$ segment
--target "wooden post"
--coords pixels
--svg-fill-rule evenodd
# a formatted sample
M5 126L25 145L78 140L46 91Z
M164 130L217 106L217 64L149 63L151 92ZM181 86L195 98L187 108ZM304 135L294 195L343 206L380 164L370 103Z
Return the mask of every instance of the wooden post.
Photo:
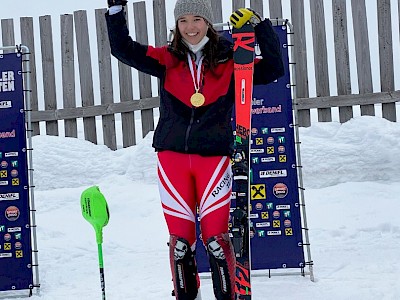
M62 71L63 99L63 104L64 108L76 108L75 85L74 51L73 23L73 16L70 14L60 15L61 41ZM73 137L77 138L77 122L76 118L72 118L64 120L65 132L65 137Z
M125 64L118 60L118 66L120 98L120 102L133 101L133 96L132 71L131 67ZM123 146L125 148L136 144L135 114L134 112L128 112L124 113L121 113L122 130ZM128 6L124 6L126 19L128 25Z
M370 56L368 32L366 10L365 4L365 0L352 0L352 11L353 27L355 44L357 65L359 92L360 94L373 93ZM367 105L360 105L361 115L368 115L375 116L374 104Z
M316 89L317 97L330 95L329 82L329 77L327 53L326 33L325 26L325 20L324 11L323 0L310 0L310 6L312 25L313 38L314 60L315 73ZM323 122L332 122L331 109L326 107L325 109L318 109L318 121Z
M293 95L294 98L309 98L308 82L307 59L306 41L305 36L304 4L304 0L291 0L291 12L294 31L293 39L294 41L294 61L296 69L295 75L296 91L296 95ZM298 110L298 121L300 126L307 127L311 125L310 109L305 110Z
M282 18L282 4L281 0L269 0L269 5L270 19L278 18Z
M51 16L49 15L39 17L41 44L43 79L44 98L45 106L45 110L56 110L57 108L56 90L54 61L53 46L52 29ZM47 121L46 124L46 134L51 135L58 136L58 121Z
M232 12L240 8L244 8L246 7L245 0L232 0Z
M378 25L379 47L380 75L381 91L384 92L394 91L395 88L394 83L393 49L392 42L391 10L390 0L377 0ZM395 103L387 103L382 105L382 116L388 120L396 122L396 108Z
M110 48L106 23L105 16L106 9L96 9L95 14L97 34L98 58L100 85L100 96L102 104L111 104L114 102L113 95L112 76L111 63ZM115 118L115 114L108 114L106 115L102 115L103 139L106 146L113 150L117 149L116 139Z
M37 80L36 62L35 55L35 44L34 40L33 19L32 17L20 17L21 43L29 48L30 52L30 69L31 73L29 74L30 78L30 85L31 93L30 97L31 111L38 111L38 103ZM32 122L32 135L40 135L40 129L39 122Z
M147 19L145 5L145 1L142 1L133 3L134 10L135 26L136 40L140 43L144 44L148 44L148 38L147 34L148 30L147 25ZM149 132L154 130L154 120L153 109L147 109L141 111L142 125L142 132L144 138ZM139 73L139 80L140 98L147 98L152 96L151 85L151 79L150 75L140 72Z
M3 46L15 46L14 26L14 24L13 19L2 19L1 22L2 34L2 38ZM3 53L11 53L16 52L13 50L3 50Z
M348 38L346 4L346 0L333 0L332 9L333 16L334 34L335 54L337 87L338 95L347 95L351 94L351 81L350 76L349 53ZM343 123L349 120L353 117L353 111L352 106L339 107L339 119L341 123Z
M93 80L92 73L91 54L90 49L88 27L87 15L86 11L80 10L82 11L75 11L74 14L75 34L76 38L78 62L79 70L80 84L82 107L93 106L94 104ZM96 128L95 117L83 117L84 131L85 140L89 141L97 145L97 132Z

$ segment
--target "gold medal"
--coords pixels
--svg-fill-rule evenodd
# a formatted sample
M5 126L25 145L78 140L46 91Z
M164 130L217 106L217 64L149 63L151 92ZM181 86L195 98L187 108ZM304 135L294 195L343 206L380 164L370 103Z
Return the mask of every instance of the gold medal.
M196 107L200 107L200 106L204 105L205 101L205 99L204 95L198 92L197 92L193 94L190 99L191 104Z

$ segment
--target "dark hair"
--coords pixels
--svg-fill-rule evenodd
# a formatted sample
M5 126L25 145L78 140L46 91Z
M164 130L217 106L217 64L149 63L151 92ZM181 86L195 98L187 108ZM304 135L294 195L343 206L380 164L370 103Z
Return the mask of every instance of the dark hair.
M207 34L209 41L204 47L203 51L204 57L204 66L212 71L216 67L218 60L218 42L220 37L216 30L214 29L212 25L209 24ZM174 35L173 39L170 45L170 49L180 58L186 57L186 56L189 51L188 47L184 44L182 40L183 39L178 29L178 23L176 22L174 32L173 30Z

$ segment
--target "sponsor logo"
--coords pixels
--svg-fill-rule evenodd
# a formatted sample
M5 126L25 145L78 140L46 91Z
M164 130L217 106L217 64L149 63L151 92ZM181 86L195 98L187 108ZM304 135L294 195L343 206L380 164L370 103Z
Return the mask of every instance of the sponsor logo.
M254 136L258 134L258 129L256 128L252 128L251 132L253 136Z
M285 235L288 236L292 236L293 234L293 229L291 228L285 228Z
M4 186L8 185L8 181L0 181L0 186ZM1 200L0 199L0 201L1 201Z
M264 134L264 135L269 133L269 129L265 127L262 127L261 129L261 133Z
M19 193L7 193L5 194L0 194L0 201L7 201L18 200L19 198Z
M275 152L274 148L275 147L271 146L266 148L267 152L267 154L274 154Z
M260 137L256 138L256 145L263 145L263 138L258 138Z
M291 217L291 213L288 209L287 211L283 211L283 214L285 218L290 218Z
M260 223L256 223L256 227L270 227L270 222L258 222Z
M251 200L257 200L266 199L266 189L265 184L258 184L256 185L251 185Z
M232 180L230 173L227 173L218 184L214 190L213 189L212 196L215 197L219 194L219 193L221 190L225 190L225 191L229 190Z
M4 250L11 250L11 243L4 243Z
M262 163L276 162L274 161L276 160L275 157L262 157L261 160Z
M18 170L14 169L12 170L11 171L11 176L13 177L17 177L18 175Z
M17 240L21 240L22 238L22 234L20 233L15 233L15 239Z
M15 221L19 218L20 214L20 210L15 206L9 206L5 211L5 216L7 220L11 221Z
M252 103L252 105L263 105L264 99L261 99L253 98Z
M265 237L265 231L263 230L257 230L258 237Z
M9 228L8 227L7 232L12 233L17 232L21 232L21 229L23 228L19 227L11 227L13 228Z
M2 109L11 108L12 106L12 102L10 101L0 101L0 109Z
M0 232L5 232L5 225L0 225Z
M273 227L275 228L279 228L280 226L280 220L273 220Z
M256 210L260 210L259 211L263 209L263 204L261 203L257 203L255 206Z
M23 251L21 250L17 250L16 253L16 258L22 258L23 256Z
M16 137L16 133L14 128L12 131L0 132L0 138L6 139L7 138L14 138Z
M8 166L8 162L6 161L1 161L0 166L1 168L6 169Z
M267 231L267 235L270 236L275 236L280 235L282 234L281 230L278 230L274 231Z
M285 198L288 194L288 188L286 184L282 183L278 183L273 186L273 193L275 197L280 198Z
M253 164L259 164L259 157L252 157L251 159Z
M22 243L20 242L16 242L14 246L15 246L15 249L19 249L18 250L22 248Z
M273 218L278 219L280 216L280 212L276 210L276 211L273 212Z
M271 133L280 133L285 132L285 127L281 127L283 128L271 128Z
M183 289L185 287L184 282L183 270L181 269L183 269L182 264L179 263L178 265L177 263L178 277L180 289L181 288Z
M278 147L278 152L281 153L285 153L285 146L282 146L282 145Z
M273 209L273 203L272 202L268 202L267 204L266 202L266 208L269 209Z
M3 258L11 258L12 257L12 253L0 253L0 259Z
M14 157L18 156L18 152L7 152L6 154L5 152L5 157Z
M273 138L275 137L268 137L267 139L267 143L270 144L274 144L275 139Z
M279 162L281 163L285 163L287 160L287 156L285 155L279 155Z
M2 73L1 71L0 84L0 92L8 92L15 91L14 78L14 71L3 71Z
M281 113L282 111L282 105L277 105L279 106L266 106L268 107L263 106L259 108L253 108L252 110L252 114L258 115L261 114L272 114Z
M8 242L9 241L11 240L11 235L8 233L4 235L4 240Z
M269 213L267 212L262 212L261 215L261 219L269 219Z
M287 227L291 227L291 221L289 220L285 220L284 222L284 226Z
M286 210L290 209L290 205L277 205L276 208L278 210Z
M242 137L242 138L246 139L248 138L250 133L250 129L248 129L241 125L237 124L236 127L236 136Z
M260 178L270 178L283 177L287 177L287 170L283 169L281 170L272 170L260 171L259 174Z
M264 149L252 149L251 148L250 153L255 154L264 153Z
M11 166L14 168L18 168L18 161L16 160L12 160L11 162Z
M253 219L259 218L259 214L255 213L257 214L250 214L250 218Z
M283 136L278 136L278 143L280 144L284 144L285 142L285 137Z
M19 184L19 178L13 178L12 181L12 185L14 186L18 186Z
M7 172L7 170L1 170L0 173L0 178L4 178L8 177Z

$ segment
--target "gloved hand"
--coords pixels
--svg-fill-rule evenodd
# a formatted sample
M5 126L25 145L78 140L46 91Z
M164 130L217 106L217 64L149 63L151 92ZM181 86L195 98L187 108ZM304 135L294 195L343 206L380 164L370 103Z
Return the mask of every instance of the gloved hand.
M125 6L127 2L127 0L107 0L108 6L109 7L117 5L120 5Z
M249 8L240 8L231 14L230 19L230 21L235 28L241 28L245 23L249 22L254 26L261 22L261 17L258 13L253 10Z

